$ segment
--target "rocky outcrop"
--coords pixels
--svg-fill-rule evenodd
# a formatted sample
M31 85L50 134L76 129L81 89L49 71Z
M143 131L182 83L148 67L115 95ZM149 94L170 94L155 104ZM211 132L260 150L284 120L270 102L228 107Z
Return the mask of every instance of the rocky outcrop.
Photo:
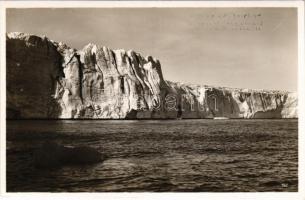
M7 38L7 118L83 118L112 119L173 118L210 118L217 117L240 118L297 118L297 93L278 91L269 91L242 89L237 89L175 83L163 80L160 61L150 56L144 57L134 51L112 50L107 47L91 44L78 51L69 47L63 43L57 43L45 37L41 37L20 33L8 33Z
M60 67L62 56L52 42L45 37L40 37L19 33L9 33L6 38L6 58L7 62L6 69L7 91L7 118L48 118L46 117L56 118L61 111L61 109L58 105L56 100L53 96L55 92L57 81L63 77L62 70Z
M48 142L43 144L39 148L34 151L33 156L33 164L38 168L49 168L60 167L66 165L89 164L101 162L106 158L102 154L93 148L87 146L71 147L64 146L53 142Z

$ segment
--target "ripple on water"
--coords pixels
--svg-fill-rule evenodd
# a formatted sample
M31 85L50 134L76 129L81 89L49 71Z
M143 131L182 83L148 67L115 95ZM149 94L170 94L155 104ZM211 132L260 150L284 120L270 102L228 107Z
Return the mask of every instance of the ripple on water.
M101 121L97 120L81 121L8 121L7 128L7 185L8 191L31 191L84 192L113 191L121 192L126 191L149 191L166 192L170 191L215 192L280 191L297 191L298 183L297 120L205 120L131 121ZM92 165L76 166L66 166L55 169L40 170L34 168L32 162L32 153L40 144L51 140L58 143L71 146L88 145L95 148L107 156L105 162Z

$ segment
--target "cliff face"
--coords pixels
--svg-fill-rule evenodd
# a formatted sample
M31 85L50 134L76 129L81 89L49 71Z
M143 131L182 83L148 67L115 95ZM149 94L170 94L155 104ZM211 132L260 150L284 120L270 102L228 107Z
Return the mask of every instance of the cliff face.
M43 37L19 33L8 33L7 38L7 118L90 118L113 119L158 118L209 118L218 117L241 118L297 118L297 95L294 93L275 91L246 90L204 86L200 85L187 85L165 81L163 77L159 60L150 56L144 57L134 51L114 50L93 44L89 44L79 51L73 49L62 43L55 42Z
M60 108L53 96L55 90L56 82L62 75L62 70L59 68L61 57L56 48L47 38L15 33L7 34L7 46L6 55L7 63L6 67L7 101L7 118L44 118L49 117L56 118L60 112Z

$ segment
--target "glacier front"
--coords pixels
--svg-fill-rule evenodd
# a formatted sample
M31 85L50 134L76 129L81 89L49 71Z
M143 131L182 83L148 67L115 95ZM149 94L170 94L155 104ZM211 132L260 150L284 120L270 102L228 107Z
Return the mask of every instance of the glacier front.
M165 80L162 74L161 65L159 60L151 56L144 57L137 52L121 50L112 50L107 47L94 44L88 44L81 50L74 49L61 42L52 41L46 37L14 32L6 34L7 114L7 119L165 119L188 118L214 118L218 117L235 118L297 118L297 94L296 92L244 89L240 89L202 85L176 83Z

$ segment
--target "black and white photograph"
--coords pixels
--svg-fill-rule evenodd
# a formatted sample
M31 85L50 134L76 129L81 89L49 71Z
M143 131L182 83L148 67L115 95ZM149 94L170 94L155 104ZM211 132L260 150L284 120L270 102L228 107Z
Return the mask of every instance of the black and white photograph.
M6 7L4 31L5 51L2 55L5 60L5 72L5 131L0 133L5 135L5 169L5 187L7 193L32 192L37 193L68 193L83 192L90 193L119 192L138 193L144 192L159 193L178 192L182 193L257 192L280 192L299 193L299 151L300 121L299 94L300 62L300 21L299 16L301 11L299 6L251 6L181 6L140 6L120 6L117 2L116 6L68 7L60 6L44 7Z

